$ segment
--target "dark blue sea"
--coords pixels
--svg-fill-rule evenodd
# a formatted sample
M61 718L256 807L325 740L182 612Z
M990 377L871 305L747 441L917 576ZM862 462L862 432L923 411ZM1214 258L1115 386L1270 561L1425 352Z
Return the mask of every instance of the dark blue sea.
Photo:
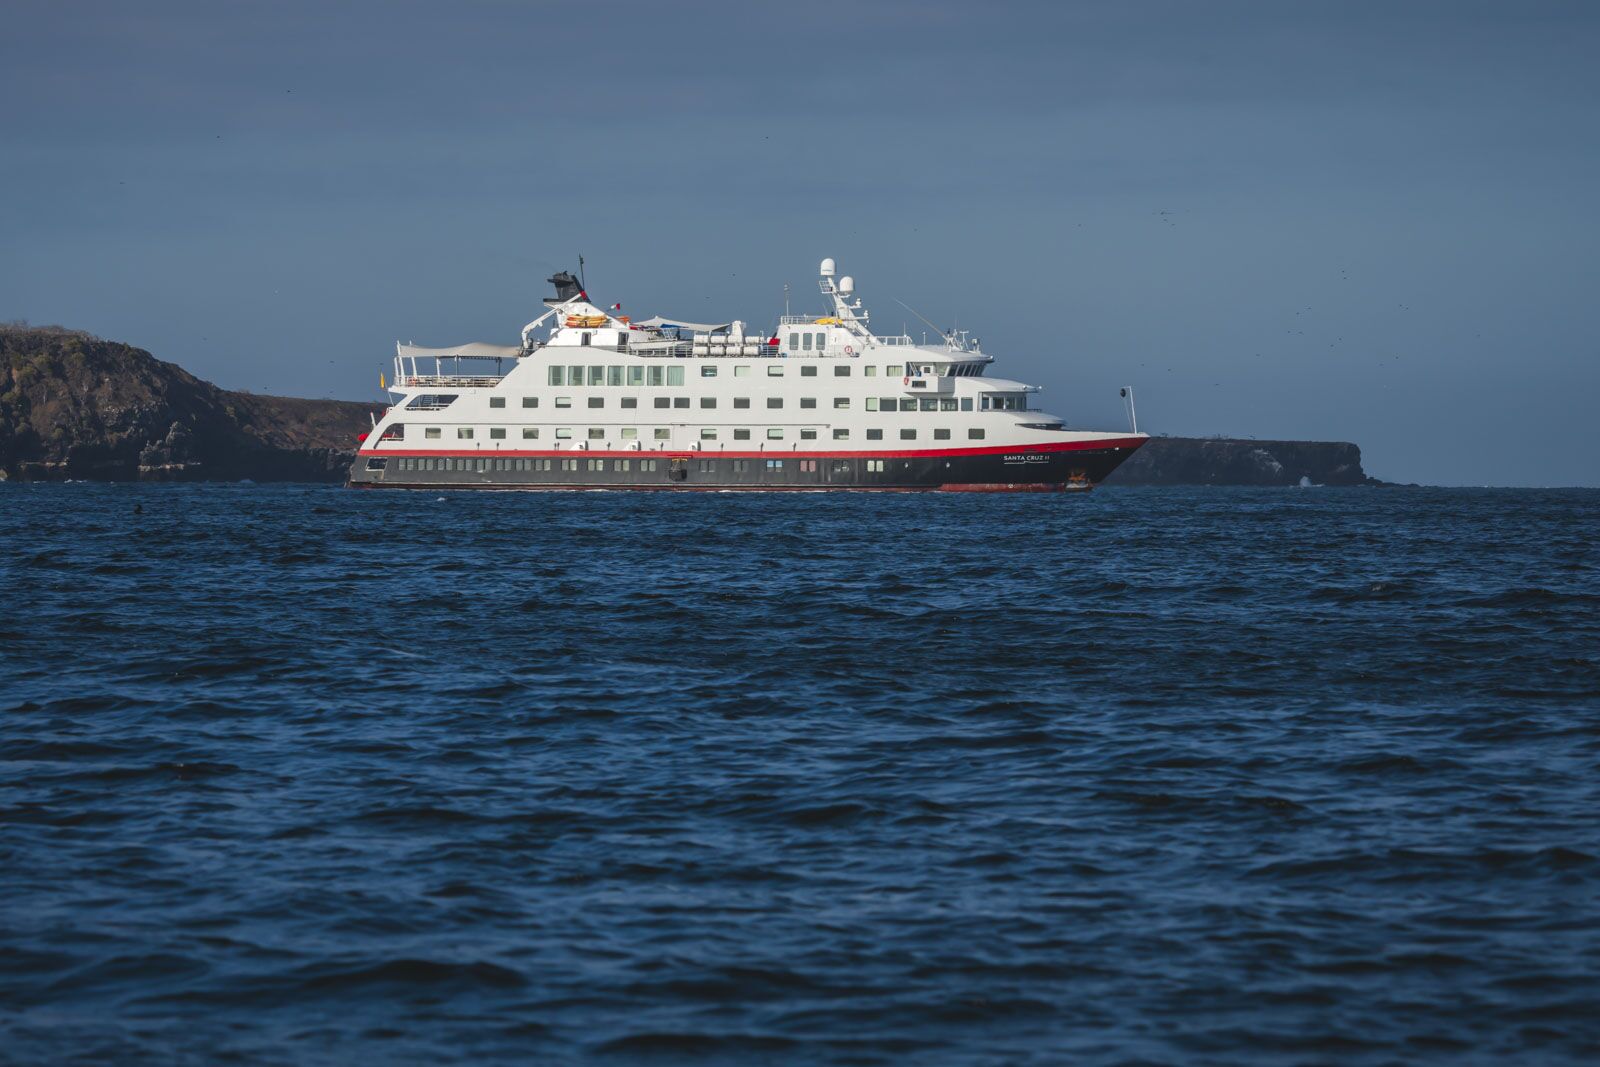
M1600 491L1103 489L1086 497L384 493L316 487L7 486L0 500L0 1062L25 1064L478 1064L501 1063L974 1064L1593 1064L1600 1048Z

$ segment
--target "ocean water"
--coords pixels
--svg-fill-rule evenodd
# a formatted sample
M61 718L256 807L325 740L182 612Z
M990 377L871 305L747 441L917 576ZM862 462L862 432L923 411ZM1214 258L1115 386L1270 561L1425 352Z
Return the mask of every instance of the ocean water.
M143 1064L551 1063L608 1062L899 1064L1594 1063L1600 1046L1600 492L1106 489L1086 497L383 493L312 487L6 486L0 490L0 1062Z

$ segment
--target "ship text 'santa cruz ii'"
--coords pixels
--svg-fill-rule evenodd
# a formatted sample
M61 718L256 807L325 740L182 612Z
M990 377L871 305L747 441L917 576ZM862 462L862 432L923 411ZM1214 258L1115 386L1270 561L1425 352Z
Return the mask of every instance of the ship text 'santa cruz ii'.
M396 400L362 442L348 480L357 487L540 489L1055 491L1092 488L1144 442L1146 434L1079 431L1036 408L1038 387L987 375L993 359L962 334L946 333L936 345L873 333L851 277L838 277L832 259L822 261L820 286L833 311L822 315L783 315L773 333L752 334L742 322L707 324L659 317L637 322L592 303L577 278L555 274L546 313L523 328L520 345L468 344L444 349L398 344L393 381L382 383Z

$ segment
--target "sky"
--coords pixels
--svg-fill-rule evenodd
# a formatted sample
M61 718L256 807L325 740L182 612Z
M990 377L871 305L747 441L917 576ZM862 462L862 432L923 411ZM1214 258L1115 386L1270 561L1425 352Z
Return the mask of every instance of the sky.
M830 255L854 278L879 332L924 331L902 302L938 324L971 329L997 361L991 373L1044 385L1041 407L1082 428L1124 429L1118 386L1134 386L1141 431L1355 441L1378 478L1443 485L1600 485L1600 193L1600 4L1455 0L1009 2L858 0L847 4L646 2L121 3L7 0L0 39L0 319L62 324L137 345L230 389L372 400L395 343L513 342L551 290L543 279L584 257L591 296L635 314L774 325L788 283L795 312L818 309L816 263Z

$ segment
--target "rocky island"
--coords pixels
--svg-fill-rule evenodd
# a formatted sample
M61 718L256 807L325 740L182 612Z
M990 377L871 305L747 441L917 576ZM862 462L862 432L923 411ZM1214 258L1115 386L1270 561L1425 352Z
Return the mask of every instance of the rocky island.
M224 390L138 348L58 327L0 326L0 480L41 481L276 481L343 482L359 439L383 409L382 404L278 397ZM1362 468L1360 450L1354 443L1160 437L1152 439L1107 479L1113 485L1378 485Z

